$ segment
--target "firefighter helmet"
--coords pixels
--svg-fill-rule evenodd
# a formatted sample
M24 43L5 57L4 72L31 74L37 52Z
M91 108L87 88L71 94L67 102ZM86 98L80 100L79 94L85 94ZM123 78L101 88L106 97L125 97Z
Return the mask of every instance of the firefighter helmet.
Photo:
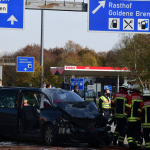
M128 84L127 83L123 83L122 86L119 87L122 88L128 89Z
M141 89L139 83L138 85L137 83L133 85L132 90L133 91L139 91L139 93Z
M144 89L143 96L146 97L150 97L150 92L147 88L145 91Z

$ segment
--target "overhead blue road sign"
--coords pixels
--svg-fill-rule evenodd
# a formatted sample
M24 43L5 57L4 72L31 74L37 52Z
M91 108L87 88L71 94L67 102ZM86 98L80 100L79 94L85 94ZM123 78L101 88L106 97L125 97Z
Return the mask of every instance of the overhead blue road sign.
M104 89L108 89L111 94L112 92L112 86L110 85L104 85Z
M0 30L1 28L4 29L24 29L24 11L25 9L24 0L0 0Z
M17 72L34 72L34 57L17 57Z
M84 90L84 78L71 78L70 81L71 85L71 89L74 89L74 85L78 85L79 89L80 90Z
M88 31L95 32L122 32L127 33L125 32L136 33L150 33L150 10L149 5L150 7L150 1L146 0L108 0L104 1L98 0L89 0L88 3Z

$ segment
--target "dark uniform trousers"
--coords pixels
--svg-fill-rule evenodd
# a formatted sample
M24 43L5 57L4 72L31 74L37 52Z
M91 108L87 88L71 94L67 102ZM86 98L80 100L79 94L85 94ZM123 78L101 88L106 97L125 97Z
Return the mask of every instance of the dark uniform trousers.
M144 137L145 141L145 146L146 150L150 150L150 128L143 128Z
M128 143L130 147L134 147L135 145L139 147L140 147L142 143L141 143L140 139L141 131L141 125L137 122L128 122L127 138Z
M116 118L116 126L117 124L114 134L114 143L117 142L117 139L119 143L122 144L123 144L125 136L125 131L124 133L126 122L126 118ZM119 140L118 138L119 136Z
M110 109L103 109L104 115L104 116L107 120L107 122L110 116Z

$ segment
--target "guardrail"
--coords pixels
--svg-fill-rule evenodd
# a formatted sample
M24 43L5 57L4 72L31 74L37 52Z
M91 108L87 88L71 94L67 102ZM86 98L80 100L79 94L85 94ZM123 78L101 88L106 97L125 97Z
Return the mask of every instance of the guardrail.
M0 64L1 66L5 65L14 66L16 65L16 58L0 58Z

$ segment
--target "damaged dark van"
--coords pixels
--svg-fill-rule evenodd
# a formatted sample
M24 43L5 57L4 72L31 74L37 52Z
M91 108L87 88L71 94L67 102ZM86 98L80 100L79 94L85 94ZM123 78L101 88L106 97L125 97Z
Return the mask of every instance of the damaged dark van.
M94 102L85 101L79 96L73 92L60 89L33 88L32 88L15 87L13 88L1 88L0 91L0 135L1 139L3 138L20 139L43 140L46 145L55 145L58 143L71 143L75 142L82 143L87 143L91 146L96 146L100 145L104 146L109 145L112 141L112 133L110 132L111 128L107 124L106 120L98 111L96 106Z

